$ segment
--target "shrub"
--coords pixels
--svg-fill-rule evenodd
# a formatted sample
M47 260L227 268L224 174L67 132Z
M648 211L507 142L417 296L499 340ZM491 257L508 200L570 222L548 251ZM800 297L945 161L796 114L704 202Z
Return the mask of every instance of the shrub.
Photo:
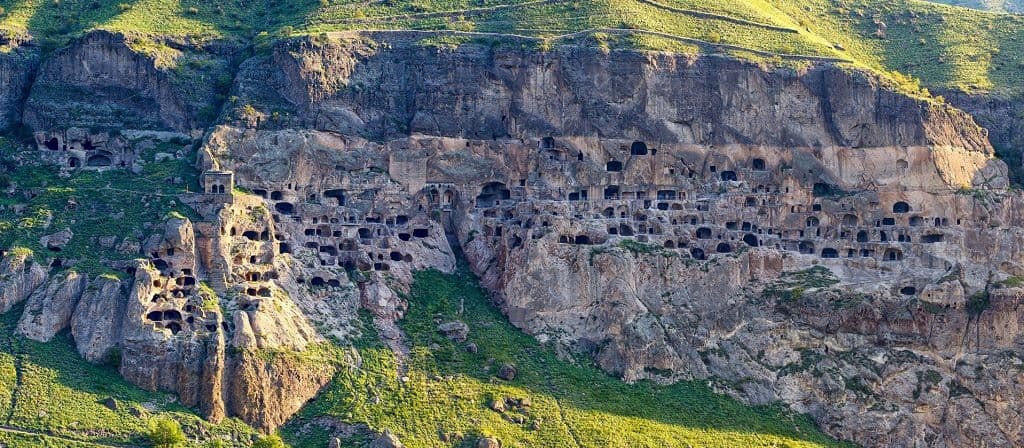
M186 440L185 436L179 423L171 418L163 417L158 417L150 420L148 431L146 437L154 448L171 448L181 446Z
M261 438L252 445L253 448L286 448L286 446L281 438L277 435L271 435Z

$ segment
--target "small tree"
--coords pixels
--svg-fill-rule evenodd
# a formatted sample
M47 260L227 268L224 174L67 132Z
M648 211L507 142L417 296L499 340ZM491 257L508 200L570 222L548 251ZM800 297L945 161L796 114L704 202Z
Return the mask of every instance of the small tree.
M277 434L263 437L256 441L252 446L252 448L285 448L287 447L283 441Z
M153 447L160 448L173 448L182 445L186 440L185 436L179 423L171 418L163 417L157 417L149 420L149 428L146 436Z

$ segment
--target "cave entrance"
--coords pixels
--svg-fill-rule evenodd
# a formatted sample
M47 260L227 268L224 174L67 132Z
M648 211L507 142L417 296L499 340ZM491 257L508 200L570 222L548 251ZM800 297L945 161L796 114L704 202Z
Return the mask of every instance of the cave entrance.
M324 192L324 197L331 198L336 200L338 206L346 206L346 199L343 190L339 189L331 189L333 190L328 190Z
M110 157L100 154L95 155L91 156L87 159L86 165L90 167L107 167L113 165Z
M476 206L479 208L486 208L493 207L500 202L498 201L510 199L511 195L511 192L506 185L500 182L491 182L484 185L481 190L476 199Z

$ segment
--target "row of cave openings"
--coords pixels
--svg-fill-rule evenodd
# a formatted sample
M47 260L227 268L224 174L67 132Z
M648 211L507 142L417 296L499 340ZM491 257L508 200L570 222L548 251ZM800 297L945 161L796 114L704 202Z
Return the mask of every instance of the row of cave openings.
M82 142L82 146L83 150L89 153L84 162L77 157L72 156L67 159L68 166L72 168L87 167L108 167L113 165L114 155L108 151L101 150L91 141L87 139ZM52 137L44 142L45 147L51 151L68 151L68 144L61 144L60 140L56 137ZM120 166L126 166L123 161Z
M153 294L151 301L153 307L146 314L146 319L154 324L159 328L164 328L176 335L182 330L184 325L195 325L195 318L192 313L197 312L194 305L187 303L184 308L184 316L182 310L167 307L177 300L186 300L192 296L196 284L196 280L190 269L182 269L180 273L170 271L170 264L161 258L159 253L154 253L152 261L155 268L161 271L163 277L154 279L152 286L160 291ZM215 323L204 324L208 331L213 331L217 328ZM167 256L173 256L174 248L169 248ZM163 280L172 280L172 284L165 285Z

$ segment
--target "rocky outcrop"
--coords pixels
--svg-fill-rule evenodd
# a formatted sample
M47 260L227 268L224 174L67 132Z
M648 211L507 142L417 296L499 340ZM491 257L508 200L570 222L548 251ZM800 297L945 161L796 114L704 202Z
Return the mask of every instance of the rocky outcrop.
M14 305L23 301L37 288L46 281L48 268L37 263L30 251L16 249L0 257L0 313L7 313Z
M42 63L24 107L24 123L35 131L47 131L77 127L89 129L170 131L187 132L207 124L215 115L218 90L228 87L210 81L229 76L233 50L228 44L213 42L200 48L200 43L153 36L135 36L99 30L91 32L68 47L58 51Z
M0 129L7 129L14 125L21 123L22 111L22 105L29 89L31 79L39 63L39 50L32 39L28 36L23 34L13 34L0 37L0 64Z
M873 447L898 443L954 446L986 440L1001 446L1017 445L1020 437L1003 429L1014 416L980 417L968 428L949 419L976 414L978 402L959 399L935 402L932 394L972 380L953 367L973 340L978 363L998 362L1012 345L999 345L969 329L987 314L977 296L998 290L995 283L1021 274L1019 232L1009 225L1020 212L1020 197L1006 192L1006 166L994 159L984 131L962 112L895 94L869 76L824 65L798 73L764 68L727 59L567 48L545 54L467 45L445 51L393 41L378 46L361 34L332 42L299 40L245 64L236 89L255 110L290 110L287 117L246 116L215 131L204 148L208 166L235 170L240 183L307 223L302 234L283 226L281 234L294 248L314 248L322 263L347 262L324 254L328 232L340 248L396 247L400 215L417 216L407 205L383 209L346 201L374 196L377 203L416 204L457 237L472 265L515 324L548 343L593 355L601 367L628 380L712 379L726 391L753 403L785 402L816 417L830 432ZM359 169L382 167L386 157L387 176L403 186L383 197L377 184L360 179ZM368 284L363 305L386 317L390 299ZM358 245L346 245L344 225L353 219L369 231ZM350 266L376 276L380 268L355 261ZM403 266L400 249L388 269ZM914 379L914 388L887 388ZM387 223L379 234L373 225L377 218ZM903 366L887 372L878 362ZM996 406L1005 396L979 406Z
M37 289L30 297L17 327L17 331L29 338L44 342L48 341L70 324L74 310L88 283L88 277L73 271L67 271L63 273L51 276L47 284Z
M449 51L392 38L378 45L372 33L359 33L332 40L298 39L277 46L272 56L247 62L239 75L238 94L254 100L243 104L277 106L288 103L297 118L292 124L344 134L391 138L412 134L481 139L551 136L588 136L711 145L756 144L784 147L846 146L861 147L924 145L949 146L991 152L982 129L961 111L908 98L884 88L871 76L823 64L800 73L784 70L766 71L759 66L733 59L624 51L602 52L596 48L560 47L548 53L503 46L462 45Z
M71 333L80 354L87 360L94 363L107 362L113 350L120 346L122 327L122 321L125 316L125 283L115 277L101 276L94 279L82 295L74 312L70 323Z
M402 356L402 336L395 325L407 306L402 297L417 269L453 270L458 245L512 323L556 348L590 354L602 368L628 381L700 379L753 404L781 401L810 414L832 434L870 446L1020 445L1018 377L1020 277L1024 277L1021 194L1008 190L1006 165L995 159L984 130L956 109L900 95L869 74L825 63L794 72L730 59L565 46L544 53L518 47L469 44L441 49L405 36L364 33L290 40L244 63L231 91L237 97L199 149L202 193L182 197L202 218L166 217L162 230L146 239L126 278L97 277L81 292L23 255L7 254L0 266L0 303L6 308L31 296L28 307L47 315L22 317L22 332L42 339L69 324L81 354L96 363L120 352L120 372L141 387L172 391L213 419L235 415L268 431L283 423L330 379L336 367L316 355L325 334L344 341L354 335L357 308L369 309L383 339ZM102 105L80 119L90 125L182 131L201 125L194 104L170 75L160 54L141 54L126 36L94 32L48 61L26 107L26 121L39 132L40 151L95 153L93 134L67 130L78 118L63 115L91 97ZM466 337L462 322L437 322L441 333L460 341ZM189 56L186 43L159 43ZM501 377L514 380L516 366L505 365Z

